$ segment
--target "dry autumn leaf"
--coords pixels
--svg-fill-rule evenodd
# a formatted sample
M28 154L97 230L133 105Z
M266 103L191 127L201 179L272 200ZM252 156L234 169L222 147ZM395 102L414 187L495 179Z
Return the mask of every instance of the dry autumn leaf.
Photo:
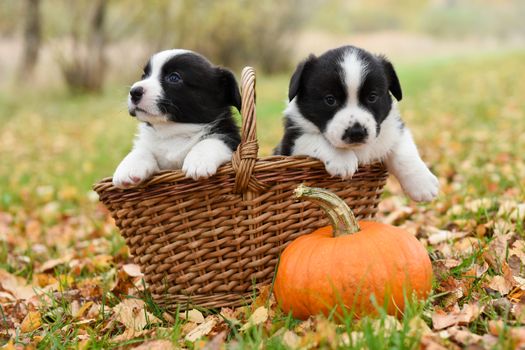
M40 312L36 311L30 311L26 316L22 322L20 328L21 333L26 333L31 332L39 328L42 324L42 320Z
M133 347L132 350L175 350L176 348L171 341L167 340L149 340L151 341L147 341L136 347Z
M116 320L124 324L127 329L134 331L142 331L146 325L154 323L160 323L160 320L145 309L145 305L144 301L137 299L126 299L120 303L112 308L116 316Z
M185 320L199 324L203 323L205 319L203 315L199 310L195 309L191 309L191 310L179 314L179 318Z
M4 270L0 268L0 288L10 293L17 299L23 300L28 299L36 295L34 286L28 285L26 281L22 277L15 276Z
M464 325L468 324L473 321L479 316L483 309L483 307L481 307L476 303L472 303L470 304L465 304L461 310L457 304L456 304L452 310L448 312L438 309L432 314L433 329L438 330L444 329L451 326L456 325Z
M240 330L245 331L251 327L257 325L264 323L268 318L268 309L263 306L259 306L253 313L249 318L246 324L243 325Z
M187 334L184 339L190 342L194 342L204 336L208 335L216 324L217 324L217 319L214 317L208 317L203 323L199 325Z
M124 264L122 267L122 269L128 276L133 277L143 277L143 273L141 272L140 268L137 264L133 264L132 263L128 264Z

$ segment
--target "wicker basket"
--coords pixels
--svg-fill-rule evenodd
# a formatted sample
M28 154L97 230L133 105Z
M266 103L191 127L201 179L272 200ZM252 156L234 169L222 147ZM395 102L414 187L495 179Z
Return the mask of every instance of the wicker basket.
M247 302L259 286L271 283L280 252L292 240L329 223L317 207L307 202L295 202L292 191L301 183L329 189L346 200L358 218L372 217L375 213L388 174L381 163L360 168L351 180L346 181L328 176L321 162L313 158L276 156L257 158L258 146L256 136L255 101L255 70L249 67L243 70L241 79L243 124L242 129L242 140L231 162L221 167L215 176L199 181L188 180L181 171L167 171L159 173L138 188L122 190L113 186L109 177L94 185L94 189L111 213L133 256L134 262L140 265L150 292L157 303L169 309L177 307L186 308L190 306L211 307L236 306Z

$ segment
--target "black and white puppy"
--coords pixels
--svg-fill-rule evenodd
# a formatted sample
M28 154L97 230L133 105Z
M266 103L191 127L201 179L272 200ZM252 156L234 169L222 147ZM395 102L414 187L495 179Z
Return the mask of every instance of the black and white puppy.
M113 184L118 187L125 188L139 184L160 170L175 169L182 169L186 176L195 179L206 178L216 173L218 167L231 160L232 154L240 142L239 130L232 116L232 106L240 110L241 100L238 86L234 76L229 70L214 66L203 56L188 50L175 49L159 52L152 56L145 67L141 80L132 85L128 98L129 113L141 121L132 151L123 160L117 168L113 176Z
M373 55L362 49L351 46L345 46L328 51L319 57L312 55L299 64L291 79L289 87L289 103L285 111L285 135L274 153L285 155L305 155L317 158L324 162L327 172L333 176L339 176L345 179L352 177L359 164L366 164L380 160L385 162L389 171L398 179L403 189L415 201L429 201L437 195L439 186L438 180L430 171L420 157L410 132L401 119L397 104L390 95L399 101L402 97L402 92L398 78L392 65L385 57Z

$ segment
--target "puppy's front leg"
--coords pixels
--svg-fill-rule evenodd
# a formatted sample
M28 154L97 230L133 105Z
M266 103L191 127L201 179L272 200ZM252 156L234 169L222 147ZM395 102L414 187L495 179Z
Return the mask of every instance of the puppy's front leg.
M183 163L182 169L186 176L196 180L200 178L207 178L215 174L219 166L231 160L233 151L221 140L216 138L210 138L201 141L194 146L192 148L186 156Z
M295 142L292 153L295 155L307 155L319 159L325 164L325 168L328 173L333 176L337 176L346 179L351 178L359 166L357 157L353 151L348 149L339 149L332 146L322 135L310 134L306 134L299 137Z
M135 148L123 159L117 168L113 176L113 183L116 187L123 188L128 188L139 184L160 170L159 169L157 162L152 153L144 149L137 149Z
M438 194L439 186L439 181L430 171L420 157L416 146L409 130L404 128L400 139L386 159L386 164L389 171L397 178L405 192L415 201L430 201Z

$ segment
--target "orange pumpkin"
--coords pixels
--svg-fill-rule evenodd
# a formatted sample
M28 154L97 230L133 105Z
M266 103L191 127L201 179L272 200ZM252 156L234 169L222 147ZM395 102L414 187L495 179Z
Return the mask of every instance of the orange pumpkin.
M296 197L318 203L328 216L333 226L323 227L310 234L302 236L292 242L281 255L274 286L275 296L283 311L287 313L291 312L295 318L304 319L320 313L327 315L335 310L341 316L343 307L357 317L377 312L372 299L373 295L378 306L385 306L388 314L398 314L403 312L405 300L414 294L420 298L426 298L431 291L432 277L431 262L425 249L415 237L400 228L376 222L362 221L358 223L346 203L334 194L323 189L311 188L301 185L296 190Z

